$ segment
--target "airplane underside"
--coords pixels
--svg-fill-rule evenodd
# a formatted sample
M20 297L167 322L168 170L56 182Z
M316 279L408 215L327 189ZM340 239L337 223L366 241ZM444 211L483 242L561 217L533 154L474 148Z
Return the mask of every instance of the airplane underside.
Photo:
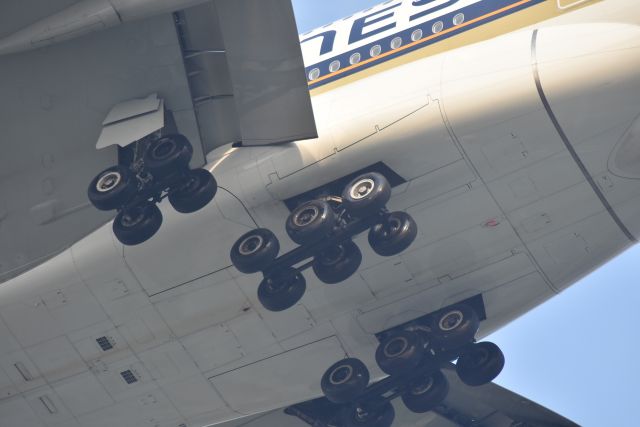
M117 217L47 262L2 284L0 335L5 349L0 361L9 378L0 378L0 390L9 397L24 394L24 401L0 400L0 414L47 410L54 419L46 426L207 426L288 406L288 411L309 422L319 421L301 402L319 399L341 415L345 426L389 426L394 418L389 402L399 396L411 412L432 412L445 398L453 370L467 387L484 386L498 375L506 359L498 347L481 339L575 283L578 279L635 243L640 233L640 104L640 26L629 23L577 23L558 20L383 70L312 96L319 138L273 146L224 145L208 153L204 168L188 169L193 149L177 129L168 109L165 128L120 150L120 162L95 177L89 188L89 198L98 209L119 211Z

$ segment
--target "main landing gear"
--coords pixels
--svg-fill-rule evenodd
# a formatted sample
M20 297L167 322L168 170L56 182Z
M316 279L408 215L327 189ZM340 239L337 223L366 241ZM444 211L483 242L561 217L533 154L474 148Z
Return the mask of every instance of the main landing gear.
M479 326L478 316L472 308L466 305L457 305L442 310L432 315L428 324L414 325L412 329L399 329L388 331L381 339L375 356L378 366L390 376L369 386L369 370L359 359L349 358L340 360L327 369L321 380L321 387L326 398L340 408L342 425L350 427L391 427L394 417L394 410L390 402L399 396L409 411L420 413L431 411L443 402L449 390L449 384L441 368L457 358L456 372L463 383L472 386L479 386L490 382L499 375L504 365L504 357L498 346L489 342L474 343L474 338Z
M173 134L136 142L133 160L129 166L119 165L108 168L97 175L92 181L88 189L89 201L99 210L118 210L113 223L113 232L120 242L126 245L138 245L150 239L160 228L162 221L162 214L157 205L163 198L168 197L170 203L176 211L186 214L194 212L206 206L215 196L217 189L217 184L213 176L205 169L190 170L189 165L193 152L192 146L183 135Z
M358 269L362 260L362 254L351 238L369 229L368 241L375 252L382 256L396 255L408 248L417 236L417 225L409 215L403 212L388 212L385 207L390 198L391 186L385 177L378 173L368 173L358 177L346 186L340 198L333 196L305 202L291 212L286 222L286 230L289 236L299 247L278 257L280 247L277 237L268 229L255 229L240 237L231 249L230 257L235 267L244 274L262 272L264 277L258 288L258 298L265 308L272 311L286 310L296 304L306 291L306 281L301 272L310 267L321 282L329 284L337 284L351 277Z

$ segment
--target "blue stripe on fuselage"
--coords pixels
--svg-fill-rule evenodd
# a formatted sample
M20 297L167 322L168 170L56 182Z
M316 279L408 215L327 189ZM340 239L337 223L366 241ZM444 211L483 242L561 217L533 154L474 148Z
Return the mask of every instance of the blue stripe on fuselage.
M544 0L534 0L514 7L503 12L491 15L494 12L519 2L522 0L488 0L464 7L415 26L390 35L382 39L376 40L364 46L346 52L310 66L306 68L307 76L314 69L319 69L322 80L315 83L310 80L308 88L313 89L365 70L398 57L429 46L475 28L543 2ZM401 37L403 46L412 42L411 35L417 28L423 31L423 38L433 35L432 28L437 21L442 21L443 27L441 31L450 31L432 39L401 50L396 53L388 54L392 50L391 41L397 37ZM329 65L335 61L339 61L342 68L350 66L349 59L355 52L360 53L362 61L369 59L371 48L378 45L382 48L380 55L387 53L384 57L339 73L330 77ZM457 25L453 24L453 18L460 13L464 14L464 22L480 18L478 22L455 29Z

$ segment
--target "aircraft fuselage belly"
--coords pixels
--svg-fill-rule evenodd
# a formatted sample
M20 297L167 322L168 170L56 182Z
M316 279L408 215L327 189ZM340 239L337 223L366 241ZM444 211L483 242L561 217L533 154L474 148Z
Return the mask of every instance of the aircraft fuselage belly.
M165 201L161 205L166 224L147 244L125 248L112 237L109 223L48 262L0 286L0 375L0 413L23 393L29 405L41 407L43 400L57 408L57 420L74 420L80 425L143 425L152 417L169 423L187 418L192 426L205 426L320 396L319 379L325 369L344 354L364 360L375 379L382 376L373 359L377 342L373 334L481 293L487 313L478 337L483 337L551 297L635 242L640 233L640 188L634 164L616 153L633 151L640 108L640 26L629 23L576 23L569 13L537 26L375 71L344 84L338 80L313 90L313 101L320 138L274 147L238 148L224 146L209 154L207 168L215 174L221 189L212 203L194 215L177 214ZM298 305L279 314L266 311L257 300L256 291L261 275L242 275L230 265L229 250L239 236L256 225L274 230L285 252L294 247L283 229L288 210L283 201L381 161L407 182L395 187L389 208L408 211L420 226L415 244L398 257L381 258L368 249L365 235L355 239L365 255L358 273L340 286L326 286L307 273L307 292ZM607 3L626 17L629 1L597 2L574 13L599 15ZM121 381L128 370L137 380L129 385Z

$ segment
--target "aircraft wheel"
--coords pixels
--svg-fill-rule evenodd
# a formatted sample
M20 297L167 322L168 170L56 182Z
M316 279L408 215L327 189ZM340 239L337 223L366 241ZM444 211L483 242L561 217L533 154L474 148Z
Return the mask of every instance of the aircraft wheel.
M371 227L368 236L368 240L371 247L378 255L385 256L393 256L402 252L412 244L417 235L417 225L411 216L404 212L392 212L387 217L383 223L377 224Z
M207 169L197 169L189 171L187 175L184 185L169 194L169 202L177 212L186 214L195 212L206 206L214 197L217 191L217 184L212 174Z
M337 362L327 369L322 378L321 383L321 389L329 401L340 404L347 403L352 401L364 392L369 382L370 376L369 372L365 364L357 358L347 358Z
M150 239L159 229L162 223L162 213L155 203L145 202L139 203L120 211L113 221L113 231L118 240L125 245L131 246L140 244Z
M504 366L505 360L504 355L500 349L496 344L489 342L481 342L470 345L459 357L456 366L456 371L460 379L466 384L472 386L479 386L493 381L500 373Z
M349 240L324 250L314 257L312 268L318 279L327 284L337 284L349 278L356 272L360 265L362 260L362 255L360 250L354 242Z
M188 168L193 152L193 148L186 137L180 134L175 134L162 137L152 142L148 147L145 153L144 162L147 169L156 179L170 175L176 172Z
M433 316L431 320L431 325L432 335L435 341L444 349L451 349L460 347L472 341L479 327L479 319L477 314L471 307L461 304L440 311Z
M425 341L420 333L409 331L398 331L389 335L382 340L377 349L375 355L376 361L383 372L389 375L396 375L405 373L414 370L422 361L427 354Z
M431 411L445 399L449 390L449 384L442 371L438 370L430 374L417 379L411 382L407 390L401 397L404 404L409 410L415 413L425 413Z
M259 228L250 231L241 236L235 243L232 248L230 254L231 261L240 272L247 274L255 273L266 269L276 258L279 252L280 248L279 242L274 233L267 229Z
M395 412L391 402L386 402L378 405L375 404L353 405L345 409L343 416L343 423L344 427L391 427L395 417Z
M346 210L353 215L362 217L376 212L384 207L391 197L391 186L388 181L382 174L376 173L367 173L356 178L347 185L344 190L342 196L343 204Z
M90 201L97 209L106 211L116 209L122 206L136 194L138 189L138 183L136 178L132 172L126 167L118 165L109 168L101 172L93 179L88 188L88 197Z
M318 240L323 237L328 235L334 228L336 221L335 213L327 201L317 200L312 200L301 205L294 210L289 216L286 223L286 230L290 238L297 244L302 245Z
M258 298L262 305L268 310L276 312L283 311L295 305L302 297L306 290L306 282L304 276L297 270L293 268L287 268L285 270L264 278L258 288Z

